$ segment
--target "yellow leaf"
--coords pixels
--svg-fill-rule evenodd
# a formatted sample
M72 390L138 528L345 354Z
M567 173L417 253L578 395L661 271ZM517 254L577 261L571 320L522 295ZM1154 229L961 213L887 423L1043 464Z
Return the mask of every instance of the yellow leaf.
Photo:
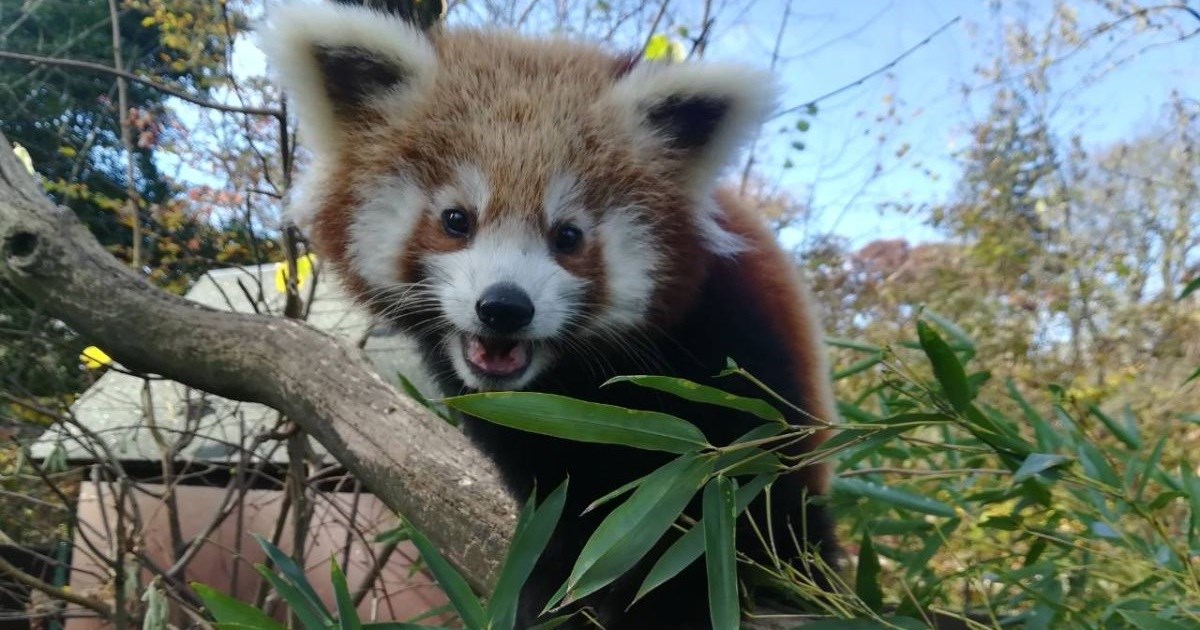
M644 59L652 61L657 61L682 62L686 57L686 52L682 44L664 34L658 34L651 37L644 51Z
M21 163L25 165L26 168L31 175L35 173L31 157L27 149L18 143L13 143L13 152Z
M141 27L149 27L153 25L156 21L153 16L146 16L141 22Z
M63 146L58 148L58 153L66 157L71 158L76 156L77 152L74 148L67 146Z
M110 357L96 346L89 346L82 351L80 355L80 360L87 369L93 370L112 365L113 361Z
M296 263L297 273L297 288L301 287L304 283L312 274L313 266L316 260L316 256L310 253L297 259ZM288 266L286 261L276 264L275 284L276 288L279 293L285 293L288 276Z

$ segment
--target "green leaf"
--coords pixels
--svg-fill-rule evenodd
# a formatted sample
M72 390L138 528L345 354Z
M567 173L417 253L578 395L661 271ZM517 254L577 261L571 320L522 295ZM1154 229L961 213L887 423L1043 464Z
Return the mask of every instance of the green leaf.
M1200 537L1200 481L1197 477L1195 470L1187 460L1180 463L1180 471L1183 491L1189 500L1191 516L1189 530L1189 543L1195 548Z
M1135 450L1140 448L1142 443L1135 430L1131 431L1131 427L1121 424L1105 413L1095 405L1088 405L1089 412L1103 423L1114 436L1129 448Z
M883 354L879 353L871 355L852 364L840 370L835 371L831 378L835 381L840 380L867 370L879 364L883 359Z
M679 453L693 452L709 446L703 434L693 425L673 416L657 412L633 410L578 400L562 396L530 392L490 392L443 399L443 403L457 410L500 425L539 434L585 442L622 445L645 449Z
M875 552L870 534L864 530L861 542L855 584L855 591L858 597L872 610L878 612L882 609L883 593L880 581L881 566L878 556Z
M634 599L634 603L681 572L704 553L703 519L688 530L666 550L647 574ZM740 515L759 494L775 479L775 475L760 475L735 491L736 513Z
M304 571L295 561L266 539L257 534L253 534L254 538L265 552L272 563L295 588L312 609L328 620L332 617L322 601L310 584ZM295 610L296 604L289 599L289 603Z
M639 477L617 488L592 502L582 511L581 515L586 514L606 503L633 490L641 484L644 479Z
M1040 474L1050 469L1058 467L1067 462L1072 461L1070 457L1061 455L1042 453L1034 453L1027 456L1022 464L1014 474L1011 481L1015 485L1019 484Z
M362 630L451 630L447 628L421 625L416 623L387 621L389 622L375 622L362 625Z
M379 533L374 538L374 543L385 544L397 544L409 540L409 532L405 525L401 524Z
M1187 497L1188 495L1182 492L1174 491L1165 491L1160 494L1150 503L1148 507L1150 511L1156 511L1164 507L1177 499Z
M334 592L338 615L338 625L341 630L362 630L362 625L348 588L346 579L336 560L331 560L331 581Z
M198 583L191 583L192 589L199 596L208 612L220 625L229 624L264 630L285 630L284 626L273 619L261 610L221 593L206 585Z
M1167 441L1167 436L1163 435L1157 442L1149 457L1144 462L1139 477L1140 481L1134 495L1136 500L1140 501L1151 478L1157 474L1162 475L1162 470L1158 467Z
M1182 300L1186 298L1194 292L1200 289L1200 276L1198 276L1187 283L1176 300Z
M667 531L703 484L712 470L714 457L706 455L687 454L674 460L649 474L628 499L609 514L600 524L585 545L567 581L564 604L575 601L604 587L635 565Z
M307 630L329 630L329 626L333 625L333 620L325 610L323 604L319 607L313 605L301 589L277 575L264 565L259 564L254 567L272 586L291 609Z
M1198 378L1200 378L1200 367L1199 367L1186 378L1183 384L1185 385Z
M830 619L814 621L792 628L791 630L923 630L928 630L929 626L923 622L908 617L884 616L878 620L866 619Z
M579 613L573 613L568 615L564 615L552 618L544 622L529 628L529 630L552 630L565 624Z
M936 516L948 517L955 517L955 512L952 507L940 501L907 491L889 487L866 481L849 478L835 478L832 483L832 490L849 495L863 497L887 503L896 507Z
M402 373L397 373L397 378L404 393L424 407L454 426L458 426L458 419L451 414L448 414L435 403L431 401Z
M847 339L832 337L825 337L825 343L832 346L872 353L881 353L884 351L881 347L871 344Z
M1118 610L1117 612L1129 623L1140 630L1194 630L1194 626L1185 624L1155 615L1149 612Z
M975 343L965 331L954 322L938 313L929 307L925 307L921 312L922 317L930 320L934 323L953 339L957 346L956 350L960 348L965 351L971 356L975 355L976 349Z
M1101 450L1089 442L1081 442L1078 447L1078 455L1085 472L1090 478L1115 488L1120 486L1120 479Z
M965 413L970 406L973 395L962 365L950 347L933 328L923 321L917 321L918 335L923 350L930 361L935 375L951 405L958 411Z
M483 630L486 626L486 618L483 607L461 574L453 568L426 536L410 523L406 523L410 530L411 541L415 545L426 565L452 604L465 626L470 630Z
M523 509L510 547L488 604L488 628L492 630L510 630L515 627L516 614L521 590L532 573L537 561L545 549L560 519L565 503L569 478L552 492L540 506L535 506L535 501L532 497Z
M763 400L739 396L685 379L661 376L632 375L634 376L618 376L608 380L602 386L625 382L667 393L690 401L733 409L754 415L764 420L781 423L786 422L782 414L775 408Z
M718 476L709 482L704 491L702 525L704 534L707 584L711 623L714 630L737 630L740 626L740 611L737 576L734 523L736 516L736 508L734 496L735 485L728 477Z
M1056 451L1063 445L1063 439L1050 424L1027 400L1020 392L1012 379L1007 379L1006 386L1010 397L1018 404L1029 423L1033 427L1038 449L1044 451Z

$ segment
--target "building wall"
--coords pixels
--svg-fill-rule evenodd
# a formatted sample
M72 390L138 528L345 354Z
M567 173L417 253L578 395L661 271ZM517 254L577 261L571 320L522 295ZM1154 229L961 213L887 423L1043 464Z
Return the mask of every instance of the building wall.
M330 610L335 610L329 581L331 556L343 565L352 592L373 564L373 551L380 546L372 542L374 535L395 526L397 518L371 494L319 492L305 561L309 579ZM265 558L251 534L270 539L279 520L284 493L274 490L250 490L241 505L213 533L187 568L185 580L204 583L244 601L253 602L261 580L253 566ZM447 602L446 598L426 573L412 570L418 555L409 542L403 542L392 555L370 593L358 608L363 621L406 620ZM84 483L79 496L79 523L72 566L71 589L111 599L111 589L106 591L101 578L106 565L82 539L84 531L105 557L109 555L116 517L113 506L114 484ZM135 534L144 553L163 569L173 564L166 504L156 497L166 490L162 485L138 484L147 492L138 493L136 503L143 525ZM219 511L227 491L223 488L178 486L176 492L184 541L189 541L202 532ZM107 630L107 625L94 618L76 617L67 621L65 630ZM290 553L291 519L286 519L280 547ZM351 540L349 563L342 562L348 536ZM143 572L141 579L144 584L150 574ZM352 516L355 529L348 527Z

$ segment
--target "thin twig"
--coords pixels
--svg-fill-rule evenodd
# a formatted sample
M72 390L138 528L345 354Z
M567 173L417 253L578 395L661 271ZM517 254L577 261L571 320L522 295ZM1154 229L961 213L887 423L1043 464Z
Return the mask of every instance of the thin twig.
M906 50L886 64L850 83L801 104L780 111L774 115L772 119L812 107L821 102L859 86L871 79L892 69L917 50L927 45L940 34L961 20L961 16L957 16L947 22L920 41Z
M0 51L0 58L40 65L64 67L103 73L124 78L200 106L219 111L252 115L270 116L279 119L285 115L281 110L268 108L242 107L227 105L199 98L183 91L129 72L118 71L111 67L96 63L76 60L37 56L9 51Z
M53 598L75 604L96 612L106 619L111 618L113 613L112 608L102 601L89 597L81 595L75 592L54 586L26 573L0 556L0 572L19 584L44 593Z

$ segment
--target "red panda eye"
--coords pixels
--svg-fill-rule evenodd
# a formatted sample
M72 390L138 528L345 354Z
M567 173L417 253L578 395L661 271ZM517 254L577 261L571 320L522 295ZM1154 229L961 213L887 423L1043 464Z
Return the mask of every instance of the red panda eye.
M464 210L457 208L453 208L442 211L442 223L444 231L451 236L461 238L465 238L470 235L471 227L471 222L469 217Z
M573 225L566 224L556 228L553 235L553 247L556 252L562 254L568 254L573 253L578 250L583 240L583 233L579 228Z

